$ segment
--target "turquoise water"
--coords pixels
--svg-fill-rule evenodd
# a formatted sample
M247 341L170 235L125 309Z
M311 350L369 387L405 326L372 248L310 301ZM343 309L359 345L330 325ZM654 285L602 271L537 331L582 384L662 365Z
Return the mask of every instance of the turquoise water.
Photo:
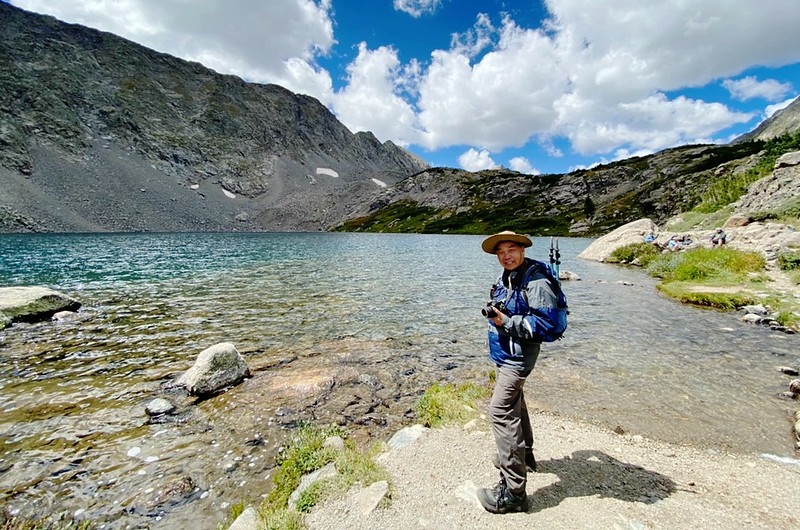
M262 495L284 432L279 411L290 410L299 418L348 420L379 438L406 421L416 398L432 381L453 380L488 370L481 310L499 269L494 257L481 252L479 236L306 233L302 234L158 234L0 235L0 285L44 285L76 297L84 303L76 321L16 325L0 332L0 387L2 391L0 434L0 503L35 513L78 513L108 522L109 527L148 526L213 528L227 513L226 504ZM570 327L564 340L547 345L526 391L532 409L549 410L677 443L689 443L742 451L792 455L790 428L792 405L775 398L789 383L775 368L800 363L796 338L741 323L735 314L689 308L658 296L653 281L642 272L576 259L590 239L561 238L562 268L577 273L583 280L564 283L571 304ZM149 425L142 409L150 399L164 395L163 384L190 367L201 350L222 341L232 341L257 371L250 381L211 401L186 405L182 424ZM360 387L348 401L318 403L278 392L280 377L324 377L327 372L338 375L332 393L346 381L369 381L377 409L335 415L365 395ZM153 495L184 475L193 477L199 494L189 502L154 506ZM548 239L537 239L528 256L547 260Z

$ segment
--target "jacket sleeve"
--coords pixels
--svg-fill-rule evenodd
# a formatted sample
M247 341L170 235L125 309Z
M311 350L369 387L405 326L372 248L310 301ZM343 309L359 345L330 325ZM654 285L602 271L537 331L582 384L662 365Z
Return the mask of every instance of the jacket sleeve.
M526 289L526 295L530 309L528 315L519 315L509 316L505 315L501 327L505 333L511 336L525 340L541 341L544 334L555 327L554 323L557 319L557 305L558 299L544 275L537 274L529 282Z

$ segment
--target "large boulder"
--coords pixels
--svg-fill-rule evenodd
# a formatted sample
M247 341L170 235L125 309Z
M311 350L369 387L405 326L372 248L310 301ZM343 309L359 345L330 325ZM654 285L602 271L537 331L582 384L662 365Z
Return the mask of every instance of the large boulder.
M62 293L47 288L34 286L32 287L10 287L0 288L0 328L9 325L13 322L35 322L49 319L55 314L61 311L75 311L81 306L80 302Z
M642 219L626 224L599 238L583 251L579 254L579 258L603 262L618 248L630 244L643 242L645 235L650 232L658 234L658 227L649 219Z
M181 375L175 383L175 386L185 388L190 394L199 396L215 394L227 387L235 385L250 375L250 371L244 359L232 343L227 342L214 345L201 352L192 367Z

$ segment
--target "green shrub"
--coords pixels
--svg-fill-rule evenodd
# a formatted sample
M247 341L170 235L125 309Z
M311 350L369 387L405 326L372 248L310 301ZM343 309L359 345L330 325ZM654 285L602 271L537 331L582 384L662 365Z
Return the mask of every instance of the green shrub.
M776 317L776 321L783 326L796 328L800 322L800 316L796 313L789 311L785 310L779 312Z
M671 278L673 272L681 258L682 253L674 253L670 252L661 254L648 264L647 271L654 277L666 280Z
M786 252L778 255L778 263L781 270L787 271L800 269L800 252Z
M761 272L765 266L765 259L761 254L754 252L744 252L724 247L715 249L699 248L684 251L659 254L648 266L648 272L655 277L661 278L664 282L679 281L686 281L724 283L740 283L746 279L749 274Z
M795 224L800 218L800 198L795 198L787 200L771 210L750 212L749 216L753 221L762 222L773 220L781 221L787 224Z
M317 482L302 492L297 503L297 511L306 512L323 499L339 496L350 490L353 485L357 483L367 485L380 481L389 481L390 477L386 471L376 463L375 458L383 449L384 444L374 444L367 452L359 452L351 442L347 441L344 449L338 456L335 462L337 473L335 477Z
M261 530L306 530L306 526L303 519L303 515L295 510L291 510L286 508L271 511L259 510L260 523L258 528Z
M670 220L665 226L665 230L671 232L686 232L694 230L709 230L723 225L733 212L733 208L729 206L712 213L703 213L696 211L690 211L681 213L678 217Z
M648 243L635 243L623 246L614 250L607 260L607 262L614 263L636 264L645 267L651 263L661 252L653 245Z
M279 466L273 477L274 486L267 496L262 505L267 511L276 511L286 507L291 493L297 488L303 475L321 468L335 459L336 453L333 449L323 448L324 441L330 436L342 434L342 429L336 426L320 427L309 425L301 425L291 436L284 451L279 457Z

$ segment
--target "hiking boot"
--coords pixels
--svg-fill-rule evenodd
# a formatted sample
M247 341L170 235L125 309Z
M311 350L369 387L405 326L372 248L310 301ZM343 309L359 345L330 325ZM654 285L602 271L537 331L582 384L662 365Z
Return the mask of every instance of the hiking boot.
M477 495L480 502L485 509L492 513L501 514L524 511L527 498L524 492L518 495L511 493L506 486L505 480L501 477L499 483L492 488L483 488L477 491Z
M526 451L525 459L526 467L528 472L532 473L537 471L537 464L534 456L532 451ZM500 470L500 464L499 457L496 453L492 459L493 466Z

